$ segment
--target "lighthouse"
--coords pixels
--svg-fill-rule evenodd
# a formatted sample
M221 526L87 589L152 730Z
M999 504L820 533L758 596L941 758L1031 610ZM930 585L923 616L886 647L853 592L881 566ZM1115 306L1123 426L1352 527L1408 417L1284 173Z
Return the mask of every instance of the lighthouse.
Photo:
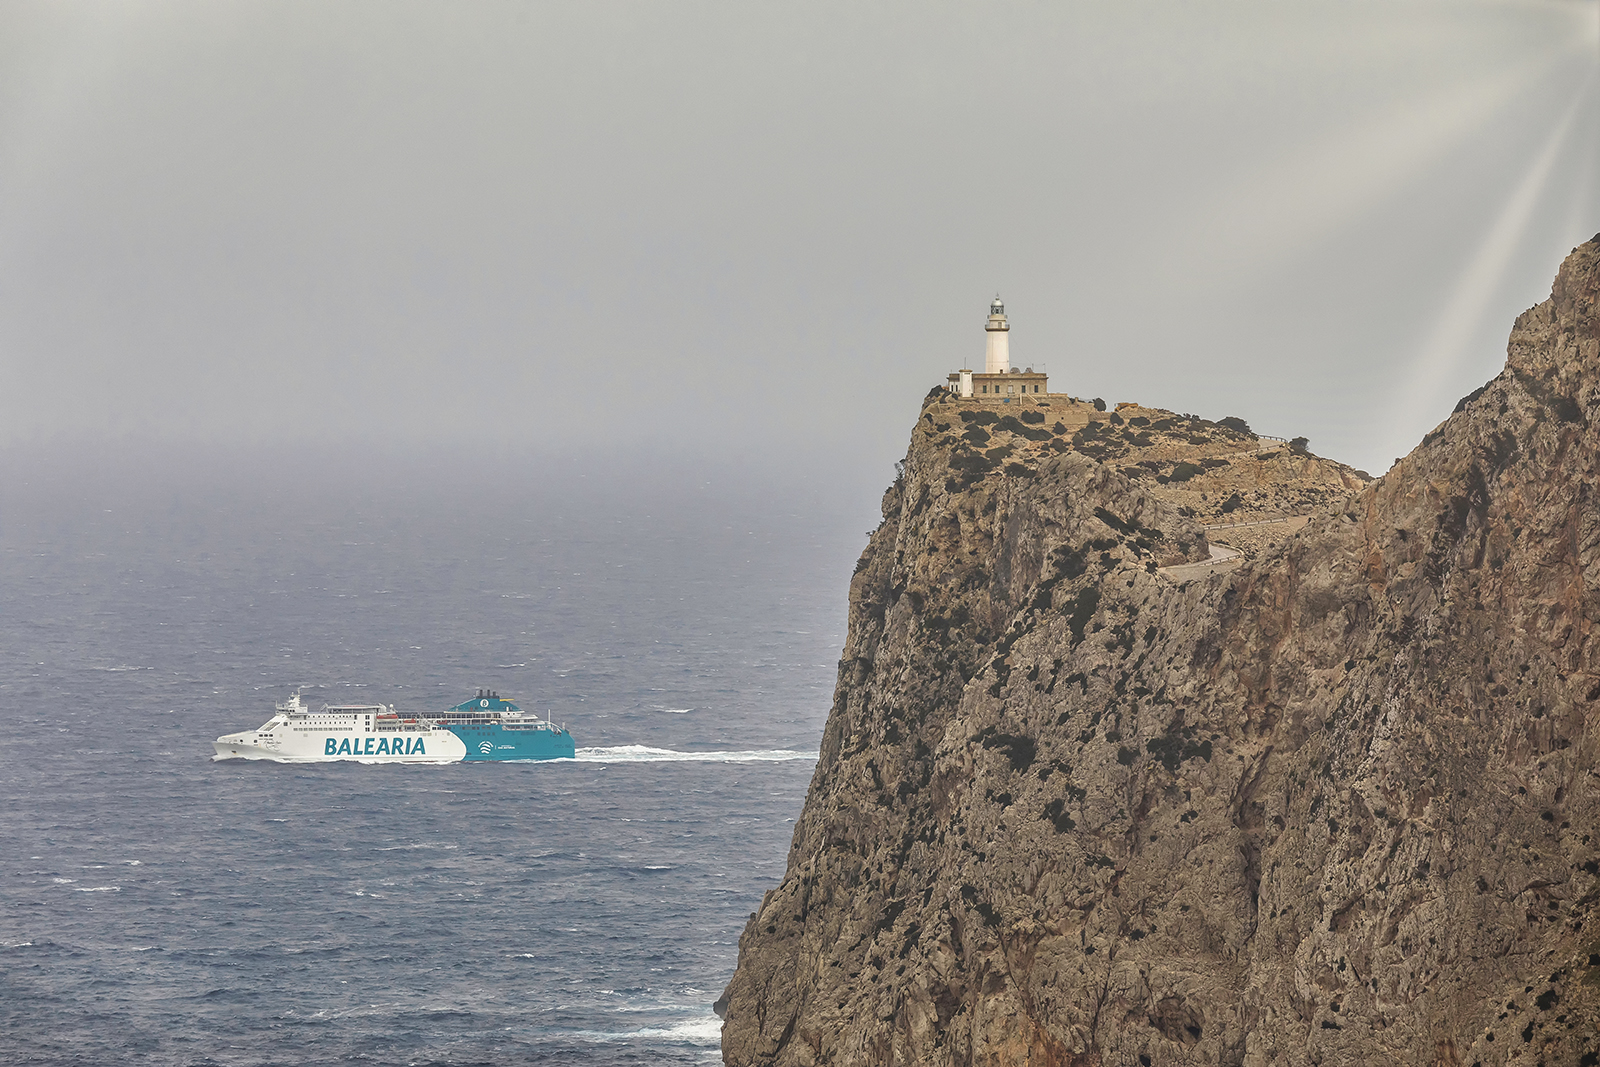
M1048 383L1046 374L1031 367L1023 369L1013 368L1010 362L1008 336L1010 328L1001 299L997 294L990 306L986 327L986 358L984 371L978 372L965 368L949 374L947 388L951 394L965 400L992 401L1004 404L1038 401L1043 406L1048 406Z
M1008 338L1009 326L1002 301L997 293L990 306L988 320L986 326L986 353L985 374L1007 374L1010 370Z

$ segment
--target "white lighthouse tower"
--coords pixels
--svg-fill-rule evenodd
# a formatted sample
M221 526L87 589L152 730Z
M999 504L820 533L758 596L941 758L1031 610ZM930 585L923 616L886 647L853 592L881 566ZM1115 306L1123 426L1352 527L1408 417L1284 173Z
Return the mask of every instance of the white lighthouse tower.
M1002 302L998 294L990 305L988 320L986 326L986 355L985 374L1007 374L1010 370L1008 338L1009 327Z

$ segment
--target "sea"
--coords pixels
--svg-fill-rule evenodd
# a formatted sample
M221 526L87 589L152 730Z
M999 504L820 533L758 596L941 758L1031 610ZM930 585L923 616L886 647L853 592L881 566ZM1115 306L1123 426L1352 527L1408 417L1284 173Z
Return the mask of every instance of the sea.
M533 456L369 457L131 448L121 455L8 456L0 480L0 1062L7 1064L700 1064L719 1061L720 1022L712 1006L731 976L742 926L780 877L817 754L842 644L849 576L877 502L816 480L648 461L552 462ZM434 766L303 765L211 760L215 737L261 724L297 688L307 703L384 702L409 715L448 708L484 687L569 727L578 747L576 760Z

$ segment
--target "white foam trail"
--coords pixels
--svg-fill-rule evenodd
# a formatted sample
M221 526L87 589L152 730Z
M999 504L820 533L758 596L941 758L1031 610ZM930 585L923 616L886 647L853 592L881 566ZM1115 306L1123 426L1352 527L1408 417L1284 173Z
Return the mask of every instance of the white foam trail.
M578 748L574 759L579 762L612 763L653 762L776 762L818 759L818 753L789 750L763 750L688 752L636 745Z
M594 1031L577 1031L578 1036L601 1042L626 1041L639 1038L654 1038L713 1048L720 1045L721 1039L722 1020L711 1014L662 1027L647 1027L636 1030L612 1032Z
M698 1044L714 1046L720 1045L723 1021L712 1014L705 1017L681 1022L665 1028L646 1028L637 1032L641 1036L656 1036Z

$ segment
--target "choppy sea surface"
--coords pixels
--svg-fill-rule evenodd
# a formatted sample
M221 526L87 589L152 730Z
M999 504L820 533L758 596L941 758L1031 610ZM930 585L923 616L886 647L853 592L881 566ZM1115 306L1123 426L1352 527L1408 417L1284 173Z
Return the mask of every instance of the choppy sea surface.
M370 484L346 474L309 488L291 475L217 466L177 476L30 478L13 471L0 497L0 1044L6 1064L600 1064L716 1062L721 1024L710 1008L731 974L742 924L777 880L811 773L841 645L849 564L862 544L860 520L775 491L668 478L451 477L431 470ZM408 713L446 708L487 687L568 725L580 748L576 761L439 766L287 765L209 759L216 735L258 725L299 686L307 702L382 701Z

